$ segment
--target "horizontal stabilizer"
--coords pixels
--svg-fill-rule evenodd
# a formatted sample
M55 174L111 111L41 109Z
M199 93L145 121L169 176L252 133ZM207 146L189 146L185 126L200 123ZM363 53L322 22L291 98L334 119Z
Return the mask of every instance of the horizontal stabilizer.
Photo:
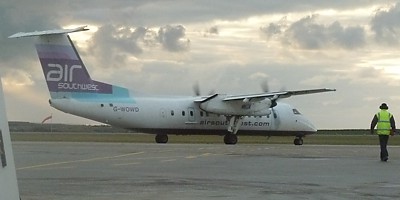
M86 31L90 29L85 28L88 26L82 26L72 29L63 29L47 30L43 31L27 32L20 32L13 35L9 36L9 38L13 38L28 37L36 36L49 35L66 34L75 32Z

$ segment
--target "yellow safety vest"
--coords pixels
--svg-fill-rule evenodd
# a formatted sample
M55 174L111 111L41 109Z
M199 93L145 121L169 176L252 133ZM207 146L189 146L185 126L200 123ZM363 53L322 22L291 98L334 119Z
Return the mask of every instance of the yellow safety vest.
M381 110L380 112L376 114L378 119L377 126L377 134L380 135L389 135L390 133L391 128L390 119L392 116L393 115L386 110Z

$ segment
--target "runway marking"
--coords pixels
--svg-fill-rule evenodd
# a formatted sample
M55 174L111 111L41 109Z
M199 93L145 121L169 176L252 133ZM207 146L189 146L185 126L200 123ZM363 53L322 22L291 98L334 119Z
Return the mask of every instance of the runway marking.
M400 185L396 184L386 184L380 187L389 188L400 188Z
M185 158L189 159L193 159L199 157L197 156L186 156Z
M15 170L21 170L39 168L51 166L67 164L76 163L89 162L101 160L111 159L125 157L135 155L143 154L145 152L134 152L136 153L131 153L119 155L102 157L93 158L87 159L77 160L58 162L42 164L37 165L29 166L18 168Z
M300 160L309 161L322 161L331 160L331 158L319 158L315 157L317 158L299 158Z
M190 159L194 159L195 158L208 156L212 155L216 155L217 154L207 153L202 153L204 154L196 155L187 156L184 158Z
M113 164L115 166L123 166L130 165L134 165L143 164L140 162L133 162L131 163L127 163Z
M178 159L186 158L187 159L195 159L201 157L217 155L219 154L208 153L204 153L202 154L197 155L181 156L162 156L139 158L135 158L135 160L155 160L159 159L159 162L163 163L172 162L178 161ZM126 163L114 164L114 166L134 165L139 164L143 164L140 162L135 162L131 163Z
M162 160L159 162L172 162L178 160L176 159L170 159L166 160Z

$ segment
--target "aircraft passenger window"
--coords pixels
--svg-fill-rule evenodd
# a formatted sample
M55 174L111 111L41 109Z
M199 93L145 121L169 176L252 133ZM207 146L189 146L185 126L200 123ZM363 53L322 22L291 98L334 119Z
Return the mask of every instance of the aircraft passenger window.
M175 111L171 110L171 116L174 116L174 112Z
M113 104L111 103L108 105L111 107L113 107Z
M204 115L204 114L201 110L200 112L200 116L203 117Z
M194 112L192 111L190 111L190 116L193 116L194 114Z
M104 107L104 104L100 104L101 107Z
M185 111L182 111L182 116L185 116Z
M293 113L297 115L298 115L302 114L296 109L293 109Z

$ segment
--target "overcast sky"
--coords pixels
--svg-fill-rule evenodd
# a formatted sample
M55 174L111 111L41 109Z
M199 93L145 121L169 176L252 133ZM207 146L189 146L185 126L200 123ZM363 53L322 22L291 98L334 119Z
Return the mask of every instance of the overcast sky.
M238 0L191 0L134 0L115 1L101 0L72 1L42 0L29 1L17 0L0 1L0 70L6 101L8 120L40 122L53 112L53 123L95 124L97 123L57 111L48 105L49 96L32 38L8 39L13 33L88 25L90 31L70 34L93 79L122 86L148 94L171 95L194 95L192 87L198 81L203 95L215 90L220 93L237 94L259 93L263 82L267 81L271 91L319 88L336 88L337 92L292 97L281 101L292 104L320 129L368 128L371 120L382 102L388 103L390 112L400 121L400 2L387 0L289 1L263 0L246 1Z

